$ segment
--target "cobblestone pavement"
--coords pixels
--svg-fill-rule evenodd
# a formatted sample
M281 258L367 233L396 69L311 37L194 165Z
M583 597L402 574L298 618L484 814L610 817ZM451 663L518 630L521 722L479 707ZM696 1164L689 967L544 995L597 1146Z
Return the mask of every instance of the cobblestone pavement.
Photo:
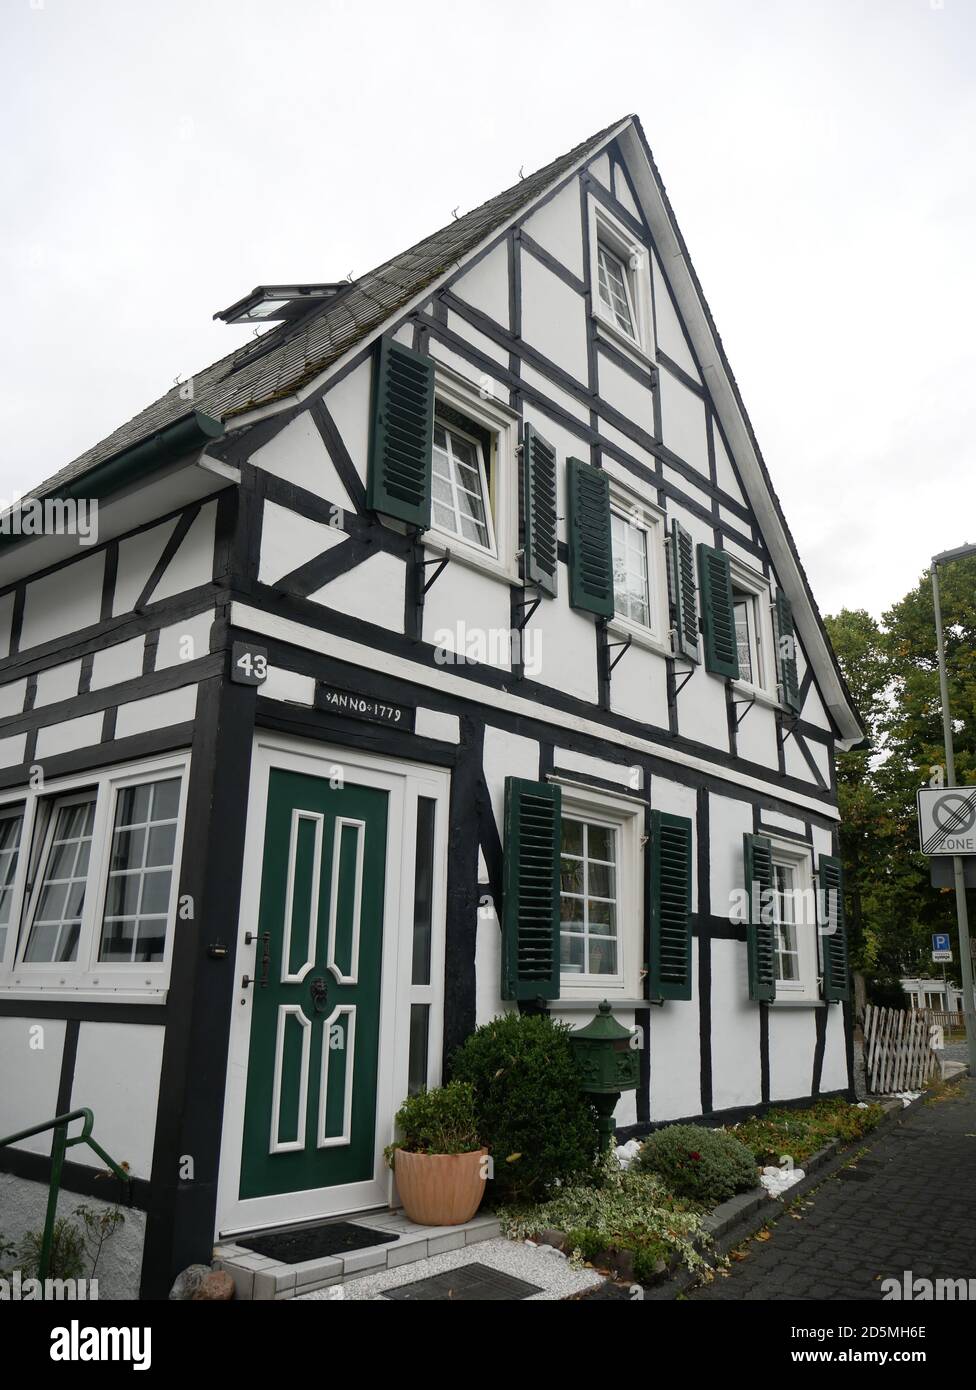
M772 1227L768 1241L748 1240L746 1259L732 1262L730 1274L685 1295L692 1300L881 1300L881 1280L911 1271L913 1277L976 1279L976 1082L968 1077L937 1098L915 1103L895 1126L882 1131L847 1176L829 1178L806 1198L796 1220L786 1211Z

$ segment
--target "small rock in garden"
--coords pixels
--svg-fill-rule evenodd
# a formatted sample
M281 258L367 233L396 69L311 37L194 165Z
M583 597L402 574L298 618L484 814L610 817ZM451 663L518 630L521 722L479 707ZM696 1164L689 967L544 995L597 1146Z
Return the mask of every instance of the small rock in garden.
M228 1301L233 1299L235 1294L235 1285L232 1277L227 1271L208 1271L191 1296L193 1301Z
M169 1299L175 1301L189 1301L193 1299L197 1290L201 1285L204 1279L212 1273L209 1266L201 1264L194 1264L183 1270L177 1277L169 1294Z
M557 1229L552 1228L548 1228L536 1233L535 1238L536 1243L541 1247L551 1247L558 1250L562 1248L565 1240L565 1233Z

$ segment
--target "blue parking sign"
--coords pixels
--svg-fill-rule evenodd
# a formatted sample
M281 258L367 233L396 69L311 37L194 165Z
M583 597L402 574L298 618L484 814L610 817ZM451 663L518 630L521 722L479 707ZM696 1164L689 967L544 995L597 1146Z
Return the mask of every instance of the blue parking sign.
M946 951L950 949L950 939L949 934L941 934L937 933L932 935L932 947L933 951Z

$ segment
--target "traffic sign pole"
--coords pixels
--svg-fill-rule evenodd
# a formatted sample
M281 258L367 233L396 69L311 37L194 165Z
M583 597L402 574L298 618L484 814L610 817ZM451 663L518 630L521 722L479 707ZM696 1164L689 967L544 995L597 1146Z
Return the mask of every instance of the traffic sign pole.
M967 1043L970 1076L976 1077L976 1012L974 1008L972 964L970 950L968 911L963 861L961 856L953 855L953 867L959 939L960 969L963 994L963 1009ZM947 673L940 596L938 568L940 560L950 558L949 554L932 558L931 572L937 643L937 648L947 779L948 787L955 787L955 773ZM976 546L962 548L952 554L976 554Z

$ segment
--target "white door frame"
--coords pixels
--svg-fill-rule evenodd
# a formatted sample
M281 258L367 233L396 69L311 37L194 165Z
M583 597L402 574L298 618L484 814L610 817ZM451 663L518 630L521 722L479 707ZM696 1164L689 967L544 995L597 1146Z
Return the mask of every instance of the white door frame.
M441 1068L447 841L450 776L449 771L302 738L260 733L255 737L250 780L238 936L234 958L235 988L230 1034L219 1174L215 1237L390 1204L393 1194L392 1176L383 1159L383 1148L393 1139L393 1117L407 1090L417 799L421 795L436 800L431 969L431 986L420 994L431 1001L427 1085L439 1085ZM377 1083L377 1104L373 1179L359 1183L244 1199L239 1196L253 988L241 988L241 977L254 974L269 783L273 768L328 778L339 768L345 781L389 791ZM244 945L245 933L252 933L251 945Z

